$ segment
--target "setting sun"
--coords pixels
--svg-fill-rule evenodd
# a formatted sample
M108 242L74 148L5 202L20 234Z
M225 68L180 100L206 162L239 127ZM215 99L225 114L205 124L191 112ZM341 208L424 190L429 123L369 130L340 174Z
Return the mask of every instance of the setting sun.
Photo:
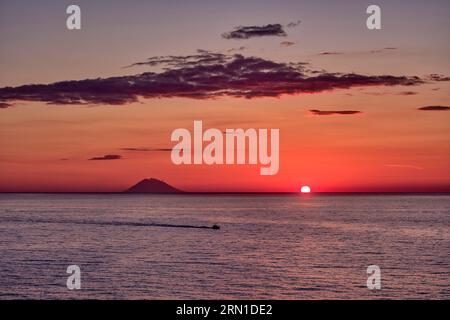
M301 189L301 193L310 193L311 191L311 190L309 186L302 186Z

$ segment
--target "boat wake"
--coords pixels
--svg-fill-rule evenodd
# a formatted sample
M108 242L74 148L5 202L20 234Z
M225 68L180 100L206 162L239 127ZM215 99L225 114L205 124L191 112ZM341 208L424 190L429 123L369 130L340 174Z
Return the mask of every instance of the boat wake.
M87 225L112 226L120 226L143 227L155 227L178 228L207 229L211 229L216 230L220 229L220 226L214 224L213 226L197 225L177 224L157 223L143 222L121 221L110 221L88 220L60 220L38 219L33 218L29 219L5 218L7 219L1 219L2 222L27 223L36 224L40 223L49 224L64 224Z

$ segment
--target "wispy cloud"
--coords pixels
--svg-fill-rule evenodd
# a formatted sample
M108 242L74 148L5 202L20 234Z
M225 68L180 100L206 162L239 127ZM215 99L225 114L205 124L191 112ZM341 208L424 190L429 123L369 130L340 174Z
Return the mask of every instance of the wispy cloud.
M102 156L98 157L94 157L87 160L93 161L91 160L117 160L122 159L122 156L113 154L110 154Z
M411 91L402 91L400 92L365 92L363 93L367 95L378 96L386 96L390 95L405 96L411 96L419 94L417 93L419 92Z
M290 28L292 28L296 27L301 24L302 21L300 20L296 20L298 21L290 22L286 25L286 26Z
M198 65L207 66L212 65L223 64L231 60L235 55L226 54L219 52L213 52L206 50L198 49L197 54L187 55L182 56L182 55L155 56L147 59L146 61L138 62L132 64L124 67L124 68L128 68L138 66L148 66L152 67L157 66L163 66L165 70L169 70L172 68L187 68L191 66L200 66ZM242 47L229 49L228 51L244 50L245 48L243 45Z
M289 41L284 41L279 44L283 47L287 47L294 46L295 44L295 42Z
M450 81L450 77L439 74L431 74L427 76L427 79L432 80L430 81L443 82Z
M131 66L158 66L164 70L160 72L149 72L133 75L72 81L65 81L48 84L33 84L15 87L0 88L0 103L9 105L12 101L37 101L57 105L89 104L94 105L123 105L139 101L140 98L174 98L211 99L226 96L240 98L278 97L282 95L315 94L328 91L358 87L393 86L412 86L422 84L426 82L417 76L370 75L351 73L335 73L310 69L307 63L299 62L282 63L252 56L247 57L240 54L230 54L216 53L203 50L194 55L186 56L171 56L153 57L143 62L135 63Z
M331 52L325 51L327 52L321 52L317 54L320 55L324 55L322 56L331 55L340 55L344 53L342 52Z
M410 96L419 94L417 93L419 92L412 91L404 91L397 93L397 95Z
M325 111L314 109L313 110L309 110L312 114L320 116L324 116L341 115L353 115L362 113L361 111L349 110L339 110L329 111Z
M422 107L418 108L418 110L425 111L446 111L450 110L450 107L446 106L424 106L426 107Z
M372 50L371 49L370 53L382 53L388 51L396 50L399 48L393 47L386 47L384 48Z
M241 46L237 48L232 48L227 50L227 52L231 53L232 52L242 51L248 48L244 46Z
M393 51L399 49L395 47L386 47L384 48L371 50L365 51L351 51L347 52L341 51L326 51L318 53L317 55L322 56L334 55L338 55L361 54L374 54L385 53Z
M269 24L262 26L243 26L235 27L232 31L222 34L222 37L226 39L238 39L238 40L254 38L254 37L273 36L285 36L287 35L284 30L282 25L277 23L278 24Z

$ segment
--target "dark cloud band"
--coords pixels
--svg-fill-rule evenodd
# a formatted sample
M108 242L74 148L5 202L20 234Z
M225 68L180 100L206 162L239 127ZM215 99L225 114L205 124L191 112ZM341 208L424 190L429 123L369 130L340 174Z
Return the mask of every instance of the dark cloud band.
M0 102L0 109L2 109L3 107L3 109L7 108L11 106L11 104L3 102Z
M282 24L270 24L262 26L243 26L237 27L232 31L222 34L222 37L226 39L239 39L239 40L252 38L256 37L271 36L285 36L287 35L283 28Z
M418 108L418 110L425 111L446 111L450 110L450 107L446 106L428 106L424 107Z
M288 23L287 26L287 27L291 28L296 27L301 24L301 20L296 20L298 21Z
M117 160L118 160L122 158L120 155L116 155L110 154L111 155L106 155L98 157L94 157L87 160Z
M430 74L428 77L429 80L439 82L446 82L450 81L450 77L438 74Z
M295 42L289 41L284 41L280 43L281 46L286 47L294 46L295 44Z
M333 111L323 111L315 109L311 110L309 110L312 114L321 116L340 115L353 115L363 113L360 111L349 110Z
M211 99L225 96L250 99L261 97L278 97L282 95L294 95L310 93L317 93L339 89L348 89L356 87L391 86L412 86L426 83L418 77L383 75L365 75L353 73L332 73L308 69L307 63L281 63L257 57L248 57L238 54L225 54L200 51L195 55L158 57L150 58L146 61L133 64L135 66L162 66L163 72L147 72L135 75L59 82L48 84L33 84L15 87L0 88L0 105L9 106L12 101L37 101L57 105L89 104L94 105L123 105L136 102L141 98L174 98Z

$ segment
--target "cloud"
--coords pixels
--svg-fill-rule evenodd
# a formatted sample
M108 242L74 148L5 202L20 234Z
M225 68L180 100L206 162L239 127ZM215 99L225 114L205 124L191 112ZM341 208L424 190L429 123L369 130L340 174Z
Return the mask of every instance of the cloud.
M227 51L227 52L231 52L242 51L248 48L244 46L241 46L237 48L232 48L228 50Z
M308 64L300 62L283 63L252 56L248 57L238 54L223 54L201 50L196 55L153 57L143 62L134 63L133 66L157 66L163 69L159 72L147 72L139 74L105 78L65 81L48 84L37 84L0 88L0 103L7 104L13 101L37 101L55 105L124 105L139 101L139 99L166 98L212 99L222 97L248 98L277 97L285 95L313 94L340 89L348 89L356 87L401 86L415 86L426 82L417 76L367 75L352 73L332 73L324 71L311 70Z
M286 26L290 28L296 27L296 26L300 25L302 21L300 20L296 20L298 21L288 23Z
M226 39L240 39L238 40L253 38L253 37L272 36L285 36L287 35L283 28L282 24L270 24L262 26L241 26L237 27L232 31L222 34L222 37Z
M0 109L5 109L12 106L11 104L3 102L0 102Z
M427 79L432 80L430 81L443 82L450 81L450 77L438 74L431 74L429 75L428 75Z
M418 108L418 110L425 111L446 111L450 110L450 107L446 106L428 106L424 107Z
M284 41L280 43L281 46L286 47L294 46L295 44L295 42L288 41Z
M386 48L371 50L370 53L380 53L393 50L397 50L399 48L393 47L384 47Z
M340 115L351 115L363 113L360 111L347 110L337 111L323 111L315 109L311 110L309 110L312 114L321 116Z
M172 68L186 68L191 66L202 65L204 66L218 64L223 64L232 59L233 55L228 55L223 53L217 52L213 52L206 50L202 50L197 50L197 54L181 56L170 55L166 56L157 56L148 58L146 61L138 62L132 64L124 67L124 68L128 68L138 66L148 66L152 67L159 66L163 66L165 70L169 70ZM238 48L233 48L228 50L229 52L239 50L243 50L247 47L242 46Z
M109 155L105 155L100 157L94 157L87 160L117 160L122 159L122 156L113 154L107 154Z
M410 96L419 94L417 93L419 92L412 91L404 91L397 93L397 95Z
M317 55L340 55L344 53L341 52L322 52Z
M417 93L419 92L411 91L402 91L400 92L365 92L363 93L367 95L378 96L386 96L390 95L405 96L411 96L419 94Z
M140 148L128 147L126 148L120 148L120 150L124 151L141 152L169 152L173 150L170 148Z
M369 51L349 52L329 51L321 52L316 55L322 56L331 55L356 54L372 54L383 53L389 51L397 50L399 48L393 47L386 47L384 48L371 50Z

